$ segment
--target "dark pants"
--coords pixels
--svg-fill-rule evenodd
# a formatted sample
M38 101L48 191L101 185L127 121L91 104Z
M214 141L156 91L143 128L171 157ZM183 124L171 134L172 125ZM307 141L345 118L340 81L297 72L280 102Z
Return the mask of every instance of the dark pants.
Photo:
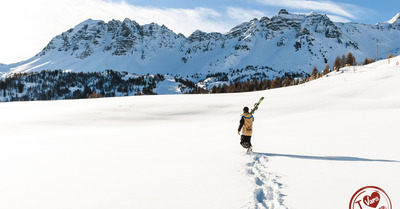
M251 143L251 136L249 136L241 135L241 140L240 144L243 146L241 147L248 148L252 146Z

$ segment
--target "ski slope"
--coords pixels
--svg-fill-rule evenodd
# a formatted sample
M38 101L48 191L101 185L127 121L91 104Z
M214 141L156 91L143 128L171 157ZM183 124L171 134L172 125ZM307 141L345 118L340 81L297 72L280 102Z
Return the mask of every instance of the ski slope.
M193 208L206 209L221 208L328 209L347 208L352 195L362 187L372 185L384 189L391 199L394 209L400 205L400 182L398 178L400 171L399 137L400 133L400 67L395 65L400 58L396 56L389 65L386 60L362 67L343 69L328 76L302 85L257 92L232 94L204 95L171 95L53 101L0 103L0 209L42 209L171 208ZM254 133L253 137L254 155L245 155L245 150L240 146L237 131L242 107L253 105L262 95L266 98L255 114Z

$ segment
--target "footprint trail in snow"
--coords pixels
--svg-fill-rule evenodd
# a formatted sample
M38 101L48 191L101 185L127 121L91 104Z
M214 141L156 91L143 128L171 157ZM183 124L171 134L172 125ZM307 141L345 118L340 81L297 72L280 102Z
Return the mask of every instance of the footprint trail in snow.
M250 162L246 164L247 174L254 185L252 189L251 200L243 208L266 209L288 209L283 203L283 196L284 196L281 192L282 185L277 181L280 177L275 174L270 172L269 173L267 165L268 159L266 155L258 153L254 153L253 155L250 155Z

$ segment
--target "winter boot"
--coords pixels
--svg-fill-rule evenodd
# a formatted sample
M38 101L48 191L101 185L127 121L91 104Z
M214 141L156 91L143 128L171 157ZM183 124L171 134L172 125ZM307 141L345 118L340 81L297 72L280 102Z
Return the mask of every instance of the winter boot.
M252 154L253 153L252 148L252 146L248 147L246 154L247 153L248 154Z

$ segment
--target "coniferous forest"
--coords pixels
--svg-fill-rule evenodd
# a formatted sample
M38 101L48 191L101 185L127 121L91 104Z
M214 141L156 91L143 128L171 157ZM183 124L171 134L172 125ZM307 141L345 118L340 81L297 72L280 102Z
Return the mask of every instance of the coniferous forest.
M65 72L57 70L55 71L45 71L19 74L15 74L0 81L0 97L3 101L20 101L43 100L76 99L95 97L109 97L133 95L153 94L153 88L155 88L157 83L165 78L161 75L149 75L133 76L123 72L118 72L110 70L103 72L91 72L87 73Z
M46 71L27 73L14 74L4 79L0 79L0 102L21 101L50 100L92 98L143 95L151 95L156 94L155 90L160 82L164 81L166 75L134 75L123 72L108 70L104 72L65 72L58 70L54 71ZM262 90L297 84L301 81L300 77L305 78L300 74L286 74L281 77L277 77L273 80L269 80L262 76L250 76L245 79L229 79L229 75L225 73L208 74L206 79L213 79L213 85L203 86L198 84L202 82L195 82L193 77L188 77L174 76L174 80L178 85L179 90L183 93L190 94L213 93L225 93L242 92Z
M166 76L172 76L159 74L153 75L137 75L124 72L109 70L102 72L69 72L58 70L52 71L44 70L39 72L13 74L0 80L0 102L21 101L50 100L91 98L128 96L139 95L149 95L158 94L155 90L160 82L164 81ZM248 66L244 69L231 70L230 73L218 73L205 75L205 79L201 79L199 75L185 76L173 76L174 80L176 82L181 93L192 94L245 92L263 90L295 85L319 78L331 72L328 62L325 67L321 72L315 65L312 71L311 75L306 73L285 73L280 76L270 78L264 73L273 70L267 67ZM373 58L366 58L363 62L357 63L351 52L347 55L337 56L334 65L334 70L347 66L362 65L371 63L375 61Z

